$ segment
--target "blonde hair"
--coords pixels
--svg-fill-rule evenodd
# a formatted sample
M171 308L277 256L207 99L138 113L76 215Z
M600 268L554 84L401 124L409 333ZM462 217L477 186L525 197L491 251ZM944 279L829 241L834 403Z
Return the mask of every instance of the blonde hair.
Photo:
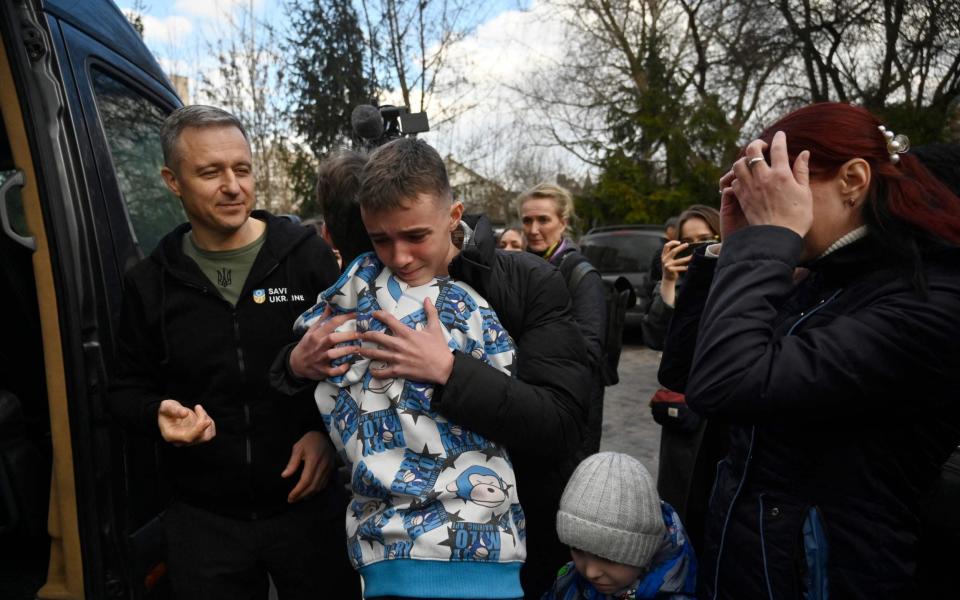
M541 183L520 194L517 199L517 209L518 217L522 219L522 207L524 203L530 200L541 199L547 199L554 200L556 205L558 214L567 225L571 227L576 217L574 207L574 201L571 193L565 188L555 184L545 183Z

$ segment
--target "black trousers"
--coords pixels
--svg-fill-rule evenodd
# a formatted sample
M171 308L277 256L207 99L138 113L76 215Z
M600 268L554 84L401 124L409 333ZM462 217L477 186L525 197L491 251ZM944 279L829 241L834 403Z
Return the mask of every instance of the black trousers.
M269 586L268 575L272 578L281 600L360 599L359 577L348 561L345 539L344 508L329 491L292 505L290 509L276 516L255 520L243 520L223 516L180 502L174 503L166 512L164 523L168 545L168 571L175 598L179 600L266 600Z

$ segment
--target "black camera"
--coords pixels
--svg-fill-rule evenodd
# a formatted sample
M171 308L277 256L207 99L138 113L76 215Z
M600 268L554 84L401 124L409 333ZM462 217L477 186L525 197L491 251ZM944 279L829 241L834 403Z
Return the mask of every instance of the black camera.
M429 124L426 112L411 113L407 107L387 105L376 107L369 105L358 105L351 113L351 123L354 134L358 138L360 147L366 150L370 150L399 137L421 133L429 131Z

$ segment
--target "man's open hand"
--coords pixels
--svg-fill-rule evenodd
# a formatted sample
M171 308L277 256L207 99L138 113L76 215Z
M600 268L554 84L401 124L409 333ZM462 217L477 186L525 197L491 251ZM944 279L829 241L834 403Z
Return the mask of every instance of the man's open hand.
M158 423L161 434L164 440L176 446L193 445L209 441L215 437L216 429L214 421L198 403L193 409L185 407L177 401L172 399L166 399L161 402L158 413Z

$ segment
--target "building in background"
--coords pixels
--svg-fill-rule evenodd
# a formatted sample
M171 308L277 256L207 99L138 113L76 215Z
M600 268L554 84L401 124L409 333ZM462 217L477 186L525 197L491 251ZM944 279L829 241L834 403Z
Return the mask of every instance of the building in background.
M189 105L191 102L189 91L189 78L183 75L169 74L170 81L184 105Z
M487 216L495 228L500 228L517 219L513 207L513 200L518 194L506 189L498 183L481 175L448 155L444 160L453 193L454 199L463 202L467 214L483 213Z

